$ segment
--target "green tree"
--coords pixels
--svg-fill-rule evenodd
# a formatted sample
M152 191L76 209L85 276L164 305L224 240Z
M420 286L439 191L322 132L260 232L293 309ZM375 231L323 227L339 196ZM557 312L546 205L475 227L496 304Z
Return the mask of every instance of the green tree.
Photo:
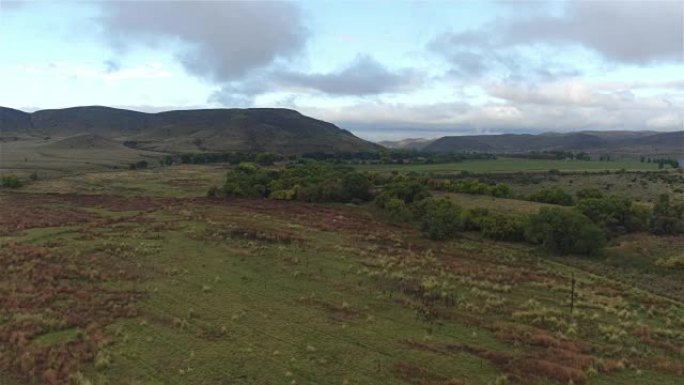
M574 203L573 197L562 189L558 187L551 187L553 188L543 189L529 196L530 200L538 202L554 204L564 205L568 206Z
M559 208L548 208L544 207L536 214L530 216L525 226L524 235L525 239L531 243L538 244L555 253L564 254L574 253L591 255L599 252L605 244L605 237L602 230L595 225L590 219L577 211Z
M240 197L264 197L268 196L269 191L267 187L274 177L253 163L241 163L236 167L227 173L227 178L222 190L224 195Z
M462 230L461 214L462 208L447 198L435 199L432 198L421 201L418 206L419 215L421 219L421 228L425 235L434 240L442 240L455 237L458 231Z

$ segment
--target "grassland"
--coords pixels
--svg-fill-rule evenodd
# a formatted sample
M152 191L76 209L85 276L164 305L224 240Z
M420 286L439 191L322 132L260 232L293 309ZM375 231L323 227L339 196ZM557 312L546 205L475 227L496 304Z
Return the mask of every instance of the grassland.
M516 384L679 384L684 373L684 302L676 295L681 289L681 270L649 271L655 277L666 277L671 286L657 288L641 275L619 279L600 261L551 258L526 245L499 243L468 235L456 241L434 242L424 239L415 228L389 223L367 206L288 202L269 200L205 199L207 186L220 182L226 170L221 166L175 166L157 169L86 174L32 183L17 191L0 193L0 272L0 383L66 383L68 377L79 384ZM627 239L609 248L605 258L612 261L624 255L654 263L675 256L680 239L663 245L662 237ZM525 213L536 209L541 204L452 193L461 204ZM577 280L574 312L570 312L570 277Z
M546 172L550 170L569 171L601 171L610 170L614 171L623 169L628 170L658 170L657 164L628 160L602 162L600 161L558 160L511 159L502 158L494 160L468 160L456 163L434 164L393 164L361 165L356 167L360 170L385 173L394 171L411 172L433 172L444 173L465 171L479 173L523 172L528 171Z
M142 160L157 163L155 159L159 157L160 153L131 149L119 144L96 142L92 143L82 136L75 138L52 138L46 139L26 138L14 141L0 141L0 174L13 173L25 178L32 172L37 173L39 177L44 178L63 176L71 174L115 169L120 168L127 169L130 163Z

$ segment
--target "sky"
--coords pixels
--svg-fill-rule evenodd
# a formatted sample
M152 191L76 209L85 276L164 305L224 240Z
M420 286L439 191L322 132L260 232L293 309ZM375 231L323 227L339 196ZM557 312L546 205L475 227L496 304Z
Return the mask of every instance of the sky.
M323 1L274 2L258 1L26 1L0 0L0 105L27 111L85 105L103 105L152 112L174 109L268 107L291 108L318 119L330 121L366 139L378 140L472 134L562 132L589 130L647 130L670 131L684 129L684 1Z

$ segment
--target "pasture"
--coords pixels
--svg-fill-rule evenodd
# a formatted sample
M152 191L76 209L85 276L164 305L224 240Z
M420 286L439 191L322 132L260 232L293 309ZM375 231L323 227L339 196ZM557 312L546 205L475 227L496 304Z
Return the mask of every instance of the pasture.
M0 319L0 383L157 384L546 384L680 384L684 371L684 303L674 295L678 287L653 288L640 279L626 281L572 259L550 258L532 246L492 241L468 235L452 241L428 241L414 227L389 222L366 205L320 204L257 199L205 198L206 189L224 178L223 166L174 166L156 169L103 172L35 182L13 192L0 192L0 241L2 312ZM451 193L459 202L527 213L542 204ZM609 259L633 249L648 254L625 241L623 249L609 247ZM675 249L659 249L653 261L674 255ZM575 299L571 300L571 278L576 280Z

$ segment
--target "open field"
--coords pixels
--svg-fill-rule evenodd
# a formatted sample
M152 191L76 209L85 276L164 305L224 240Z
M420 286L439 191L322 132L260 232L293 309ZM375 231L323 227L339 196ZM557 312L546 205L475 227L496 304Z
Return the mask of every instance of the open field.
M89 171L98 171L119 168L127 169L130 163L142 160L155 163L160 154L153 152L131 149L117 143L90 141L80 136L76 138L59 138L41 139L31 138L12 141L0 141L0 173L14 173L24 178L34 171L42 178L60 176Z
M651 163L644 163L629 160L601 162L603 161L554 160L514 159L500 158L495 160L468 160L456 163L434 164L409 164L405 165L397 164L361 165L355 167L361 171L384 172L400 171L405 172L437 172L442 173L468 171L468 172L483 173L538 171L548 172L549 170L570 171L578 171L631 170L657 170L659 165Z
M434 191L433 194L436 197L448 197L459 205L465 208L485 208L492 212L515 215L525 215L538 212L540 208L547 207L564 207L561 206L537 202L513 199L501 198L485 195L478 195L459 193L453 193Z
M559 258L550 259L536 249L523 244L508 244L467 236L449 242L426 241L415 228L386 222L365 205L320 204L254 199L211 199L203 197L209 184L219 183L226 170L219 166L175 166L151 170L97 173L32 183L13 193L0 192L0 259L4 268L0 282L0 383L37 383L62 384L71 375L81 383L106 384L540 384L679 384L684 373L684 305L676 294L682 292L681 269L663 276L670 286L656 287L639 274L623 281L596 266ZM650 237L647 243L630 238L608 250L606 259L641 253L652 262L676 256L676 247L663 247L660 238ZM537 203L455 194L453 199L523 212L535 210ZM570 313L570 279L574 275L577 281L575 309Z

